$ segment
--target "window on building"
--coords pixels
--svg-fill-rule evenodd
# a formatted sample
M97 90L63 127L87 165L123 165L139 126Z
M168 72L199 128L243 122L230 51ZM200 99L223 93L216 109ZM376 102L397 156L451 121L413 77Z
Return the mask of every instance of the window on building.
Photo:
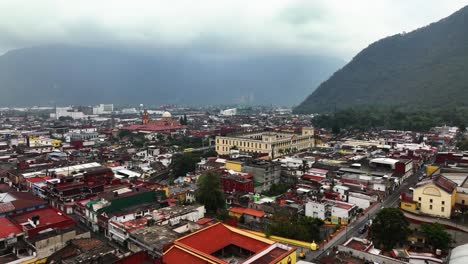
M430 203L434 202L433 201L433 199L430 199Z
M445 201L442 201L442 205L445 205Z
M462 200L462 204L464 205L465 204L465 200Z
M418 197L418 201L421 201L421 197Z
M432 210L433 206L431 205L430 204L429 209Z
M444 212L444 207L441 207L441 212Z

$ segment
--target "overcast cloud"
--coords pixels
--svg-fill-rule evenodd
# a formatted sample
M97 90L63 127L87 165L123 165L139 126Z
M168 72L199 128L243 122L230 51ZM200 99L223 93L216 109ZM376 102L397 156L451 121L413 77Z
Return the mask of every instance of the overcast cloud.
M0 53L17 48L46 44L67 44L121 47L143 50L161 48L195 52L206 54L226 54L272 52L293 52L303 54L316 54L333 56L348 60L369 44L383 37L419 28L449 15L468 4L468 0L321 0L296 1L276 0L235 0L231 1L215 0L168 0L164 1L148 0L78 0L0 0Z

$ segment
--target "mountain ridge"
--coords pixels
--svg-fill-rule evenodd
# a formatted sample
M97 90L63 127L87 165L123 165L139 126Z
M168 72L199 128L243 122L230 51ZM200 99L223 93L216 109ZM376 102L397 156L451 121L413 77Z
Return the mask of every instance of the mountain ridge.
M435 107L446 104L453 104L459 106L465 106L468 102L468 77L466 73L468 69L468 6L461 9L450 16L408 33L398 34L376 41L360 52L347 64L325 81L294 110L297 113L330 112L339 109L367 105L382 105L393 106L402 105L421 108L428 107Z

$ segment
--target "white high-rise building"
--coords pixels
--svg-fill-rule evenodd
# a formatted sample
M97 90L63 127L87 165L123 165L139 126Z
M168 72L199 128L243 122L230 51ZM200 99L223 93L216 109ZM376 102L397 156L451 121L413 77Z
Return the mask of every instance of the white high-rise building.
M51 117L58 119L63 116L64 117L71 117L74 119L82 119L86 118L86 115L82 112L77 111L79 110L74 109L70 106L66 107L56 107L55 112L55 114L51 114Z
M105 114L111 114L113 111L113 104L100 104L97 106L93 107L93 113L94 115Z

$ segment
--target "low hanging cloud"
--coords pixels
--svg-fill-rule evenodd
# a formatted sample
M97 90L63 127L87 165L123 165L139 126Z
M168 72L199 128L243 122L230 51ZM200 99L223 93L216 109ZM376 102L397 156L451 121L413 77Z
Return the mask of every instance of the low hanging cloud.
M271 52L292 52L300 54L325 55L338 57L348 60L358 52L374 41L387 36L416 29L447 16L466 5L468 1L454 0L449 1L429 0L356 0L352 1L332 0L309 0L305 1L263 0L252 1L242 0L189 0L162 1L94 0L71 1L67 0L0 0L0 53L13 49L38 45L55 44L67 44L125 48L149 51L153 49L164 49L203 54L241 54Z

